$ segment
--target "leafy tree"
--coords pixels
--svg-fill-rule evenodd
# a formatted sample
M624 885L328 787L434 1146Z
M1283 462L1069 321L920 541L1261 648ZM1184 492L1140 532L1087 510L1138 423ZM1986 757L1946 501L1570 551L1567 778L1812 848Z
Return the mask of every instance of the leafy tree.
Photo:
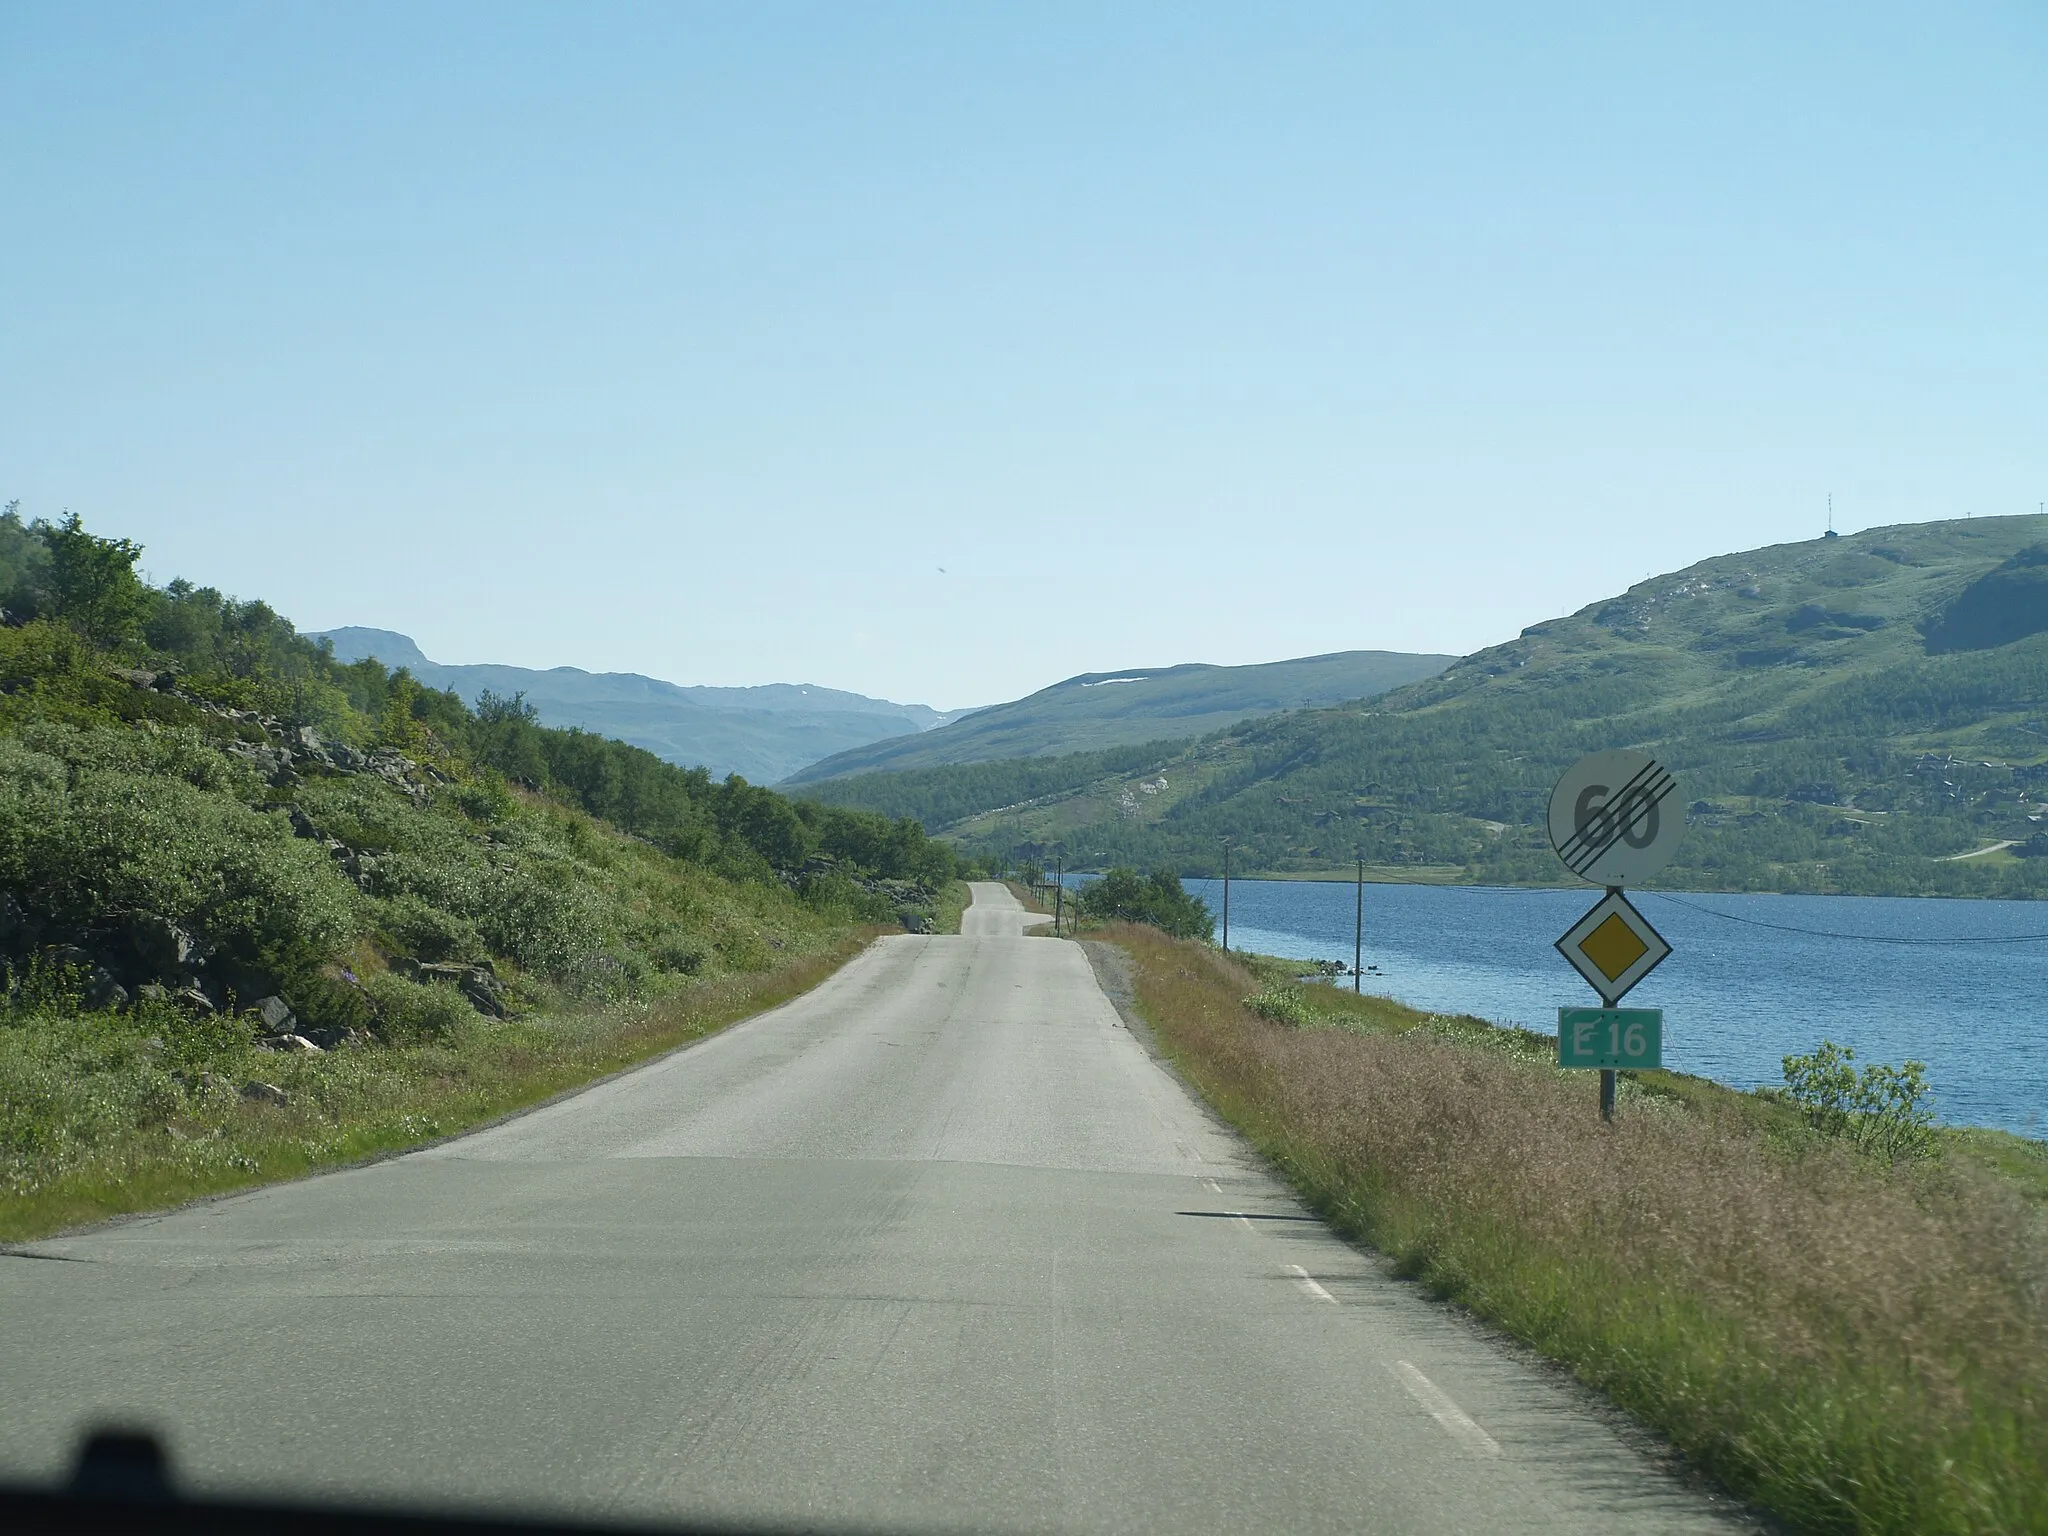
M1846 1138L1864 1150L1889 1160L1927 1155L1934 1146L1924 1062L1909 1060L1899 1067L1875 1063L1857 1071L1854 1050L1824 1039L1815 1053L1785 1057L1781 1063L1788 1097L1805 1112L1810 1125L1825 1134Z
M1156 869L1146 876L1129 867L1113 868L1079 894L1083 914L1095 919L1132 921L1154 925L1174 937L1208 940L1213 933L1213 921L1205 902L1185 891L1177 874L1169 869Z
M416 755L426 748L427 739L425 728L417 716L416 707L422 690L410 673L402 668L390 675L385 702L378 725L377 740L379 745Z
M51 613L95 643L110 649L123 649L139 642L149 605L148 591L132 567L143 551L140 545L126 539L102 539L87 532L75 512L56 525L38 520L31 528L41 535L49 554L44 578Z

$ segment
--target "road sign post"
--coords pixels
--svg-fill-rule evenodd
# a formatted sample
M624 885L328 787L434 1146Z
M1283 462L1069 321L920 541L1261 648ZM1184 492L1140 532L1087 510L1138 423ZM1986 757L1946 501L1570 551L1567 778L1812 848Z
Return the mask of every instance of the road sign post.
M1591 754L1564 773L1553 792L1547 817L1554 850L1573 875L1607 888L1605 896L1557 941L1556 948L1601 997L1604 1008L1559 1010L1559 1066L1601 1071L1600 1111L1604 1121L1614 1118L1617 1070L1661 1066L1662 1011L1619 1009L1620 1000L1671 953L1670 945L1626 898L1624 886L1650 877L1670 860L1683 827L1677 781L1668 769L1644 753L1618 750Z

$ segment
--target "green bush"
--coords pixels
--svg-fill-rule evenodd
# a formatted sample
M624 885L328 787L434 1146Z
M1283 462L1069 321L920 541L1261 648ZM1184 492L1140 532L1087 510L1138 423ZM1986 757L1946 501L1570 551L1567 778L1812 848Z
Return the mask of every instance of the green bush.
M448 961L474 962L485 957L486 949L482 936L473 922L434 906L409 892L376 903L378 924L396 952L431 962Z
M1872 1155L1895 1161L1932 1155L1938 1145L1932 1128L1931 1091L1924 1078L1925 1064L1911 1059L1898 1068L1876 1063L1856 1070L1853 1050L1824 1039L1815 1053L1782 1058L1786 1096L1805 1113L1809 1125L1821 1133L1846 1139Z
M1184 891L1177 874L1169 869L1156 869L1146 876L1131 868L1113 868L1080 892L1078 899L1085 916L1100 920L1116 920L1146 923L1174 937L1210 940L1214 922L1204 901Z
M827 871L807 877L799 889L800 898L815 911L851 921L886 923L894 921L896 906L882 895L863 889L847 876L836 871Z
M443 983L418 984L388 972L365 978L361 984L375 1011L376 1033L392 1044L413 1044L446 1038L476 1023L477 1015L469 1000L454 986Z
M0 737L0 888L13 893L24 909L80 930L121 911L153 913L208 936L225 952L253 962L287 947L332 951L356 930L357 893L319 848L294 837L287 821L175 777L93 766L91 752L78 752L73 763Z
M1302 989L1295 987L1279 987L1267 989L1244 999L1244 1007L1270 1021L1296 1027L1312 1027L1324 1021L1323 1017L1312 1005Z

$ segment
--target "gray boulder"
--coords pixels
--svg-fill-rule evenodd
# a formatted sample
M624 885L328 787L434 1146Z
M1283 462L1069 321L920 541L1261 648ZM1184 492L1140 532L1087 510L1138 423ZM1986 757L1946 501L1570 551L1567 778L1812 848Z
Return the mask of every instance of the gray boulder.
M455 985L477 1011L499 1018L508 1016L508 1000L503 984L498 981L488 960L475 963L443 962L424 962L408 958L402 958L394 962L394 969L411 980L424 984Z
M122 920L120 931L121 944L132 958L137 973L152 980L175 982L201 968L212 951L209 945L167 918L151 913L131 913Z
M296 1024L296 1019L288 1004L280 997L273 995L260 998L248 1011L261 1025L266 1033L272 1035L281 1035L290 1033Z
M87 1011L101 1011L123 1007L130 1001L130 994L111 972L102 967L97 967L92 972L82 997L82 1004Z

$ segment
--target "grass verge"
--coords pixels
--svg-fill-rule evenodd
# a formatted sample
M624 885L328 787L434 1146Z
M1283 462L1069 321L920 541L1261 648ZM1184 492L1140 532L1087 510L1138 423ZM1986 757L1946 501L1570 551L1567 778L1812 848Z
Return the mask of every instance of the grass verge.
M967 882L960 880L954 880L941 889L933 903L935 932L944 935L958 935L961 931L962 920L965 909L972 904L972 894Z
M91 1013L37 1019L35 1027L0 1027L0 1240L24 1240L100 1220L293 1177L408 1148L483 1124L715 1032L813 988L886 930L861 928L772 967L686 985L651 1003L577 1007L505 1022L460 1009L435 1036L406 1044L347 1046L322 1055L256 1051L241 1033L153 1032L150 1015Z
M1809 1132L1783 1105L1670 1073L1626 1079L1616 1124L1598 1121L1594 1075L1557 1071L1550 1040L1322 988L1292 1024L1244 1006L1285 980L1279 969L1121 925L1101 932L1129 954L1137 1005L1184 1076L1284 1171L1327 1220L1391 1256L1399 1270L1567 1365L1735 1490L1806 1530L1836 1532L2048 1532L2048 1262L2038 1149L2017 1139L1953 1138L1934 1163L1886 1166Z

